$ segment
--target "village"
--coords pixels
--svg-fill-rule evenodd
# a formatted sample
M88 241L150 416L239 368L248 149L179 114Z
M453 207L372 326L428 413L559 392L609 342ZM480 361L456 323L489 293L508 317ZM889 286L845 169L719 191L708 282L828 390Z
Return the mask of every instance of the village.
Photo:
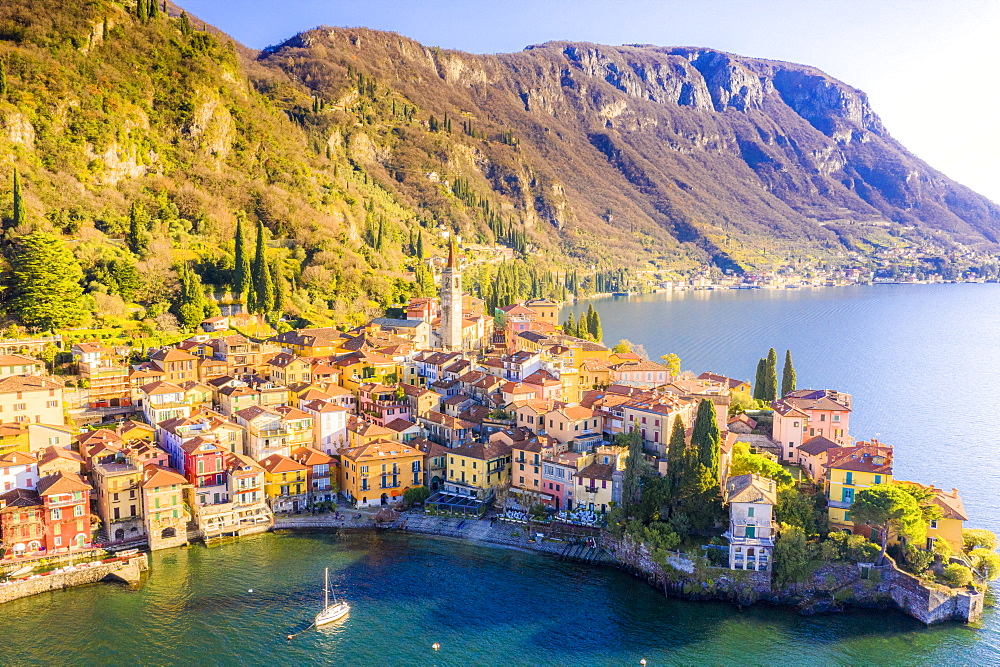
M49 374L30 345L6 344L0 359L0 567L8 574L135 549L155 550L272 530L277 517L363 511L386 513L417 506L424 515L565 526L620 533L628 518L621 511L636 503L639 468L648 488L676 474L681 450L708 446L709 485L697 492L724 513L699 528L693 516L664 520L658 508L625 531L637 540L671 549L700 535L717 566L769 574L780 566L779 530L831 535L822 558L873 561L890 542L912 569L959 589L994 577L989 538L964 528L968 518L959 492L908 481L900 486L921 504L921 526L851 520L858 496L896 481L892 444L851 437L852 396L836 389L784 389L759 410L743 410L761 395L750 382L713 373L681 372L677 363L656 363L620 345L610 348L581 326L571 333L558 320L561 304L544 298L509 304L491 316L462 287L462 264L453 243L441 275L440 298L413 298L401 318L376 318L354 329L302 328L259 339L235 331L236 315L205 319L202 333L151 352L141 364L123 364L121 352L97 342L73 344L71 353L90 394L77 422L68 418L64 383ZM809 509L798 527L775 513L780 504Z

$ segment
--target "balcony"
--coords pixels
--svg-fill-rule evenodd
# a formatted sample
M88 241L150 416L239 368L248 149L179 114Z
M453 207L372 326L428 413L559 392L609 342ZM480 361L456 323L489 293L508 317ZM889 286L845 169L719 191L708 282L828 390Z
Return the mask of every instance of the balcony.
M849 510L853 503L853 501L850 502L833 500L828 500L828 506L832 508L842 509Z

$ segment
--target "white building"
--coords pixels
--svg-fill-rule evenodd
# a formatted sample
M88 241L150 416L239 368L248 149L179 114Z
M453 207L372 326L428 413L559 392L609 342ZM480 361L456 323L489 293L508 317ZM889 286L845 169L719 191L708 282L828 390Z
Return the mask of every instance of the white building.
M777 490L773 480L752 473L728 478L725 489L725 501L729 504L730 522L725 536L729 541L729 561L731 569L766 571L771 570L775 533L775 525L773 521L773 507L776 502Z
M329 455L337 455L348 446L347 419L349 413L348 409L336 403L323 400L315 400L299 405L302 410L313 417L313 447L322 452Z

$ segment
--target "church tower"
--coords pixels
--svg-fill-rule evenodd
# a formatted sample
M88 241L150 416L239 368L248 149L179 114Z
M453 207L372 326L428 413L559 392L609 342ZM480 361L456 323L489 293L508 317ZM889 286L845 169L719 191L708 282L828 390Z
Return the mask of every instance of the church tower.
M461 271L458 265L456 245L453 238L449 247L448 263L442 273L440 293L441 303L441 346L448 351L460 351L462 347L463 309Z

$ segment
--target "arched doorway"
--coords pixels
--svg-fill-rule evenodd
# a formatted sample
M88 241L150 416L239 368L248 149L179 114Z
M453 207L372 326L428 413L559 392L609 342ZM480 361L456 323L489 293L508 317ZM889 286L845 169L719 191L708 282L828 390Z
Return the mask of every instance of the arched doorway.
M83 549L86 545L86 535L81 533L77 535L75 539L76 547L79 549Z
M389 499L387 494L383 493L381 496L381 505L386 506L384 505L388 505Z
M125 535L125 530L122 528L120 528L115 531L115 535L114 536L116 541L124 539Z
M176 531L174 527L169 527L164 529L161 533L161 539L170 539L176 537Z
M28 545L28 550L32 552L41 550L41 543L38 541L31 541Z

